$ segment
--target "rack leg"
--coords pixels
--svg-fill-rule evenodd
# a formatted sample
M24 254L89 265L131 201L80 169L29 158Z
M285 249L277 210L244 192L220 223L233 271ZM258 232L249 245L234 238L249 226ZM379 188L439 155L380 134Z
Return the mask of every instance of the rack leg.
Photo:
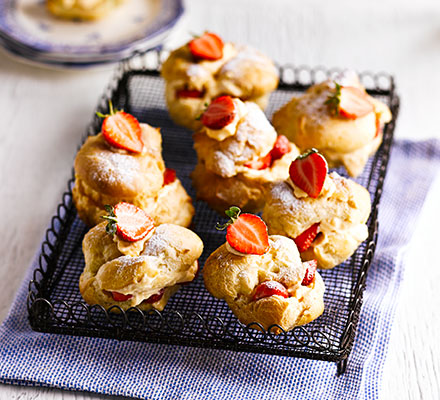
M343 374L346 370L348 358L345 358L337 363L337 376L339 376Z

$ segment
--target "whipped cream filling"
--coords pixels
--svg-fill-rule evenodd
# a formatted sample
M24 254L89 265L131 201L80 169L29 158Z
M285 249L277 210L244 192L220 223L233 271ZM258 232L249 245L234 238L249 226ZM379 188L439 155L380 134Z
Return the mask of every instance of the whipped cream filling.
M243 253L242 253L236 250L231 246L230 246L228 242L226 242L226 248L228 251L229 252L235 255L240 256L246 256L249 254Z
M325 179L323 187L319 195L320 196L329 197L333 194L336 189L336 187L332 179L328 174ZM291 180L290 176L289 176L286 181L287 183L292 189L296 198L300 199L310 197L309 195L300 188Z
M126 241L120 238L117 234L113 235L113 240L116 244L119 250L124 256L138 257L143 250L145 246L145 242L149 240L156 229L152 229L144 238L137 241L133 242Z
M239 99L234 99L233 102L235 107L236 113L234 119L229 124L224 127L220 129L211 129L204 126L204 130L207 136L213 139L218 141L222 141L231 136L235 135L239 122L242 118L246 116L248 112L247 107L244 102Z

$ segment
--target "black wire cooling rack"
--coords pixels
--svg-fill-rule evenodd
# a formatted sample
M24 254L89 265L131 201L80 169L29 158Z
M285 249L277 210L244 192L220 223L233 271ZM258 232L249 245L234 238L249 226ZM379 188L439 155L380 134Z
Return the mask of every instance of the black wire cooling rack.
M361 78L369 93L387 103L393 114L393 121L385 126L383 142L378 152L371 158L357 181L369 190L372 200L372 211L368 222L369 236L350 259L334 269L320 271L326 286L324 298L325 310L322 316L307 325L277 335L272 330L254 329L258 324L242 325L232 313L224 301L213 298L204 287L202 277L183 287L171 299L163 312L155 311L143 312L135 307L125 312L117 306L111 307L120 310L117 314L98 305L90 306L83 302L78 287L79 277L84 267L81 243L87 228L78 218L72 200L71 192L74 182L72 178L48 230L42 247L38 266L29 285L27 304L31 326L35 331L139 341L300 357L338 362L338 373L344 372L354 339L360 311L367 272L374 254L378 230L377 214L399 105L393 78L386 74L362 73ZM106 112L110 98L115 106L133 114L141 121L160 127L163 137L163 154L168 167L174 168L189 194L195 198L189 175L196 163L190 132L174 124L169 118L164 100L164 84L157 71L163 54L154 51L122 63L97 108L100 112ZM280 83L278 89L271 95L269 107L266 111L268 118L294 95L304 91L309 85L332 76L340 71L321 68L294 67L288 65L280 68ZM202 265L210 253L224 242L224 234L213 229L220 217L203 202L195 202L196 213L193 228L203 240L205 249L200 261ZM84 138L99 132L101 120L95 116ZM345 170L339 169L340 174L345 175Z

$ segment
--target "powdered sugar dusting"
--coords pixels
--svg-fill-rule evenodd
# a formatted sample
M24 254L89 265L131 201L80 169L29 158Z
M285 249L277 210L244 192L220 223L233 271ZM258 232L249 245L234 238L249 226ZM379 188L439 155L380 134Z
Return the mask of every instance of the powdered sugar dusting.
M134 181L134 177L139 173L139 165L136 159L132 155L115 152L108 152L96 155L97 161L95 164L95 169L91 171L92 179L98 181L106 181L109 183L119 183L130 184Z
M237 73L241 71L243 63L247 63L252 64L254 68L262 68L270 70L274 73L278 73L277 72L271 61L267 57L257 50L251 47L242 45L244 46L237 46L238 54L222 66L221 73L233 72Z

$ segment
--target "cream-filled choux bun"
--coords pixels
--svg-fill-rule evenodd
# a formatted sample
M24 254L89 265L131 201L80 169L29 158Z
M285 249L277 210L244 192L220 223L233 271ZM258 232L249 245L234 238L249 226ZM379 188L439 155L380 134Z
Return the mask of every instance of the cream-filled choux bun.
M183 227L172 224L165 224L155 227L151 219L140 209L128 203L117 203L109 217L110 230L105 221L92 228L85 236L83 242L83 251L85 259L85 268L80 278L79 287L84 300L90 305L99 304L106 308L117 305L124 310L136 306L143 310L154 309L163 310L169 298L179 289L180 285L192 281L196 276L198 269L198 260L203 250L203 243L195 233Z
M265 224L258 216L250 214L236 214L232 214L231 224L227 228L227 241L210 255L203 268L203 275L205 286L214 297L225 300L238 319L244 324L259 323L266 331L279 332L279 328L271 326L277 325L287 331L297 326L307 324L321 315L324 309L323 297L324 285L322 278L316 271L316 260L303 264L294 241L279 235L268 236ZM250 325L258 330L258 325Z
M270 92L276 88L278 83L278 70L270 59L260 52L248 46L238 45L231 43L223 43L222 39L213 33L206 33L199 37L194 39L171 53L162 66L161 73L166 83L165 92L166 100L171 117L178 124L193 130L199 129L201 125L197 118L203 111L205 105L220 95L228 95L255 102L262 108L266 107Z
M73 190L73 200L80 217L87 225L92 226L102 221L101 216L105 214L104 205L113 205L122 201L129 202L141 208L154 218L156 224L167 223L173 223L184 226L189 226L194 214L194 209L190 198L173 170L166 169L161 154L161 135L159 129L154 128L147 124L140 124L129 114L118 112L112 116L123 115L112 126L111 121L104 120L101 134L89 137L79 151L74 161L75 183ZM139 127L137 131L139 135L130 136L131 129L123 135L119 128L126 123L125 119Z
M362 242L368 237L368 229L366 224L371 210L370 195L366 189L352 180L342 177L335 172L327 174L327 166L324 158L318 152L308 152L293 163L290 169L290 177L284 181L273 183L267 193L266 201L262 215L267 224L270 234L284 235L294 240L300 252L303 261L317 259L319 269L329 269L335 267L351 256Z
M295 97L274 114L272 122L277 132L286 136L303 151L310 148L316 148L324 155L331 167L344 166L351 177L356 177L361 173L370 155L376 152L382 141L382 131L384 124L389 122L392 118L389 108L382 102L368 95L355 73L347 71L337 77L334 81L328 80L312 86L301 97Z
M96 20L106 15L115 8L121 4L124 0L47 0L47 7L50 12L57 17L69 19Z
M244 102L237 98L223 96L214 100L203 114L201 118L202 128L193 135L194 145L198 158L198 163L191 176L199 199L206 201L210 206L219 212L234 204L246 211L257 212L262 208L267 183L287 179L289 166L299 153L296 147L290 143L285 137L279 137L261 110L254 102Z

